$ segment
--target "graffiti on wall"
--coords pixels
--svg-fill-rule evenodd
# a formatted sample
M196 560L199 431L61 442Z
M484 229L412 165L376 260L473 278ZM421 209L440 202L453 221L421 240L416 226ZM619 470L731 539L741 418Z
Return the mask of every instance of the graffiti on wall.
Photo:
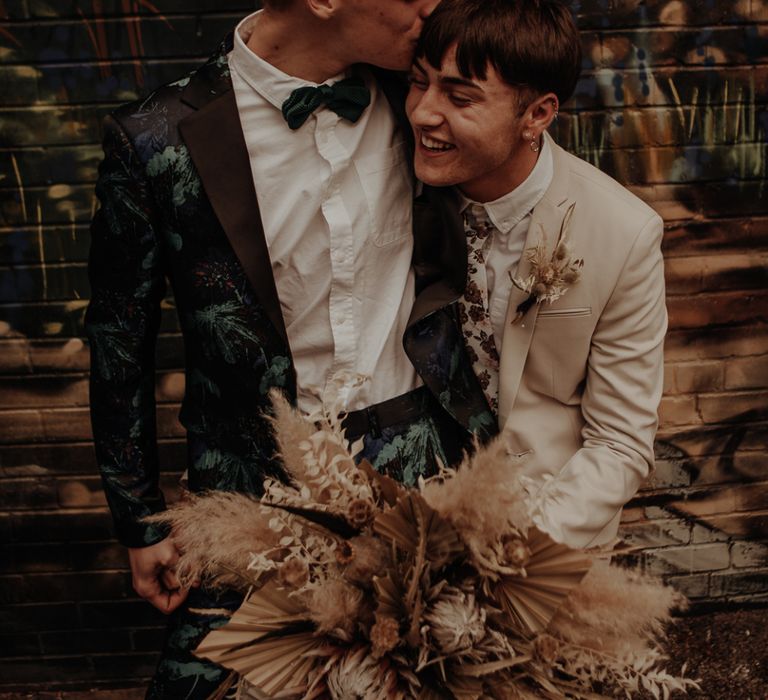
M718 327L719 319L689 322L674 305L689 292L717 295L723 283L728 293L742 296L765 282L765 258L744 253L766 230L746 236L738 217L767 215L763 204L768 156L768 66L766 62L768 2L757 0L686 2L682 0L577 0L573 4L582 28L585 71L574 98L559 118L555 135L564 146L629 185L683 230L711 221L727 234L686 241L685 234L670 241L670 269L683 270L670 287L674 342L682 348L698 334L702 323ZM100 121L110 109L186 72L211 50L253 2L197 3L192 11L180 3L143 0L30 1L22 3L0 0L0 92L3 96L0 135L0 338L8 351L0 369L7 375L70 372L78 383L87 369L86 349L81 340L83 312L88 298L86 267L89 223L95 207L93 184L101 154L99 139ZM697 408L690 422L682 419L663 432L659 453L688 474L684 491L672 489L658 501L667 514L723 530L729 536L766 538L765 520L715 522L703 502L724 496L727 486L713 493L696 489L703 484L761 482L767 474L754 457L764 455L765 411L750 407L703 420ZM164 321L166 367L179 367L180 357L172 300L167 300ZM748 310L721 320L733 336L766 322ZM86 441L88 431L49 427L46 433L54 439ZM182 388L175 374L170 386L160 387L169 401L178 401ZM21 405L30 408L47 407L49 399L21 394ZM712 273L708 289L702 273L725 256L730 266ZM748 356L766 351L746 349L745 339L735 353ZM26 433L9 433L1 440L19 442ZM695 403L699 391L682 392Z

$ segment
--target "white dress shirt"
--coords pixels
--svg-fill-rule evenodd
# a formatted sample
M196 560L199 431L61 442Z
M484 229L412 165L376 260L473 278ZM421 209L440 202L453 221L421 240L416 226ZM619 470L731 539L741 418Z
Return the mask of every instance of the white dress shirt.
M354 125L323 106L319 107L300 128L292 132L282 115L281 106L294 89L316 84L287 75L253 53L246 45L252 31L258 31L259 11L238 25L229 65L271 262L298 380L298 406L307 413L319 408L330 379L346 373L371 377L360 386L345 388L340 398L346 410L356 410L415 389L421 383L403 349L402 338L415 295L414 276L411 269L413 188L404 142L385 96L367 70L360 72L371 92L371 104ZM345 77L341 74L325 82L329 84Z
M493 201L485 203L475 203L462 195L461 211L473 203L484 207L494 227L486 260L489 300L489 312L497 349L500 353L509 298L513 287L510 274L515 274L523 253L533 210L543 197L553 178L553 160L551 150L543 138L535 166L527 178L512 191Z

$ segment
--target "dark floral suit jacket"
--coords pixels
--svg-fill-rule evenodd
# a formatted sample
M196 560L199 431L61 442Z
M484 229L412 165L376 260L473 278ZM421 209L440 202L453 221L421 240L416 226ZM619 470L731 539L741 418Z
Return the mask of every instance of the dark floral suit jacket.
M91 343L91 411L97 458L119 538L126 546L145 546L163 539L165 532L140 520L165 507L158 481L153 359L167 279L172 287L184 340L186 388L179 418L188 433L188 477L191 490L219 489L258 493L265 474L281 474L266 418L269 389L279 387L295 402L296 379L270 262L226 59L231 37L210 60L190 76L159 89L144 100L121 107L105 121L104 157L96 191L101 205L93 221L89 272L93 296L86 315L86 331ZM436 285L449 296L454 293L443 281L445 261L439 260L442 221L440 192L422 196L416 204L416 221L434 229L418 249L417 262L428 303L420 305L406 336L406 346L420 373L448 412L467 429L485 436L493 432L493 421L465 354L451 311L429 302ZM395 111L402 117L402 89L392 76L376 74Z

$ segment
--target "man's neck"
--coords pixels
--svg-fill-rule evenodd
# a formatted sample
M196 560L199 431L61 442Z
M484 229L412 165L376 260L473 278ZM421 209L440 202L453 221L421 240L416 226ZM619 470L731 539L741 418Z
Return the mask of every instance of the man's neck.
M263 10L258 15L254 23L252 32L247 42L247 47L261 58L288 75L319 84L334 76L344 72L350 66L332 50L332 42L325 31L325 23L310 17L303 16L299 18L289 11L278 12Z
M538 155L527 148L520 149L518 157L498 170L486 173L481 177L469 182L459 184L458 188L464 196L473 201L484 203L494 201L512 192L528 178L536 166Z

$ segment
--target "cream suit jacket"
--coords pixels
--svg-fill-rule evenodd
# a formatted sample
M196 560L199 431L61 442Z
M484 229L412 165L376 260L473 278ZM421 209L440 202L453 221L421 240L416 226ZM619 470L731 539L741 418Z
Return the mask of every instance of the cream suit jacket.
M667 324L661 242L664 223L655 212L610 177L563 150L545 135L554 155L554 178L543 199L534 209L525 248L529 249L546 239L551 253L567 210L575 203L567 233L573 256L584 260L581 277L557 302L533 305L521 321L512 323L517 307L528 295L514 288L509 302L500 355L499 426L515 453L523 453L528 486L534 497L536 524L560 542L581 547L608 543L615 538L622 506L633 496L654 465L653 445L663 381L663 341ZM526 278L531 265L524 255L516 276Z

